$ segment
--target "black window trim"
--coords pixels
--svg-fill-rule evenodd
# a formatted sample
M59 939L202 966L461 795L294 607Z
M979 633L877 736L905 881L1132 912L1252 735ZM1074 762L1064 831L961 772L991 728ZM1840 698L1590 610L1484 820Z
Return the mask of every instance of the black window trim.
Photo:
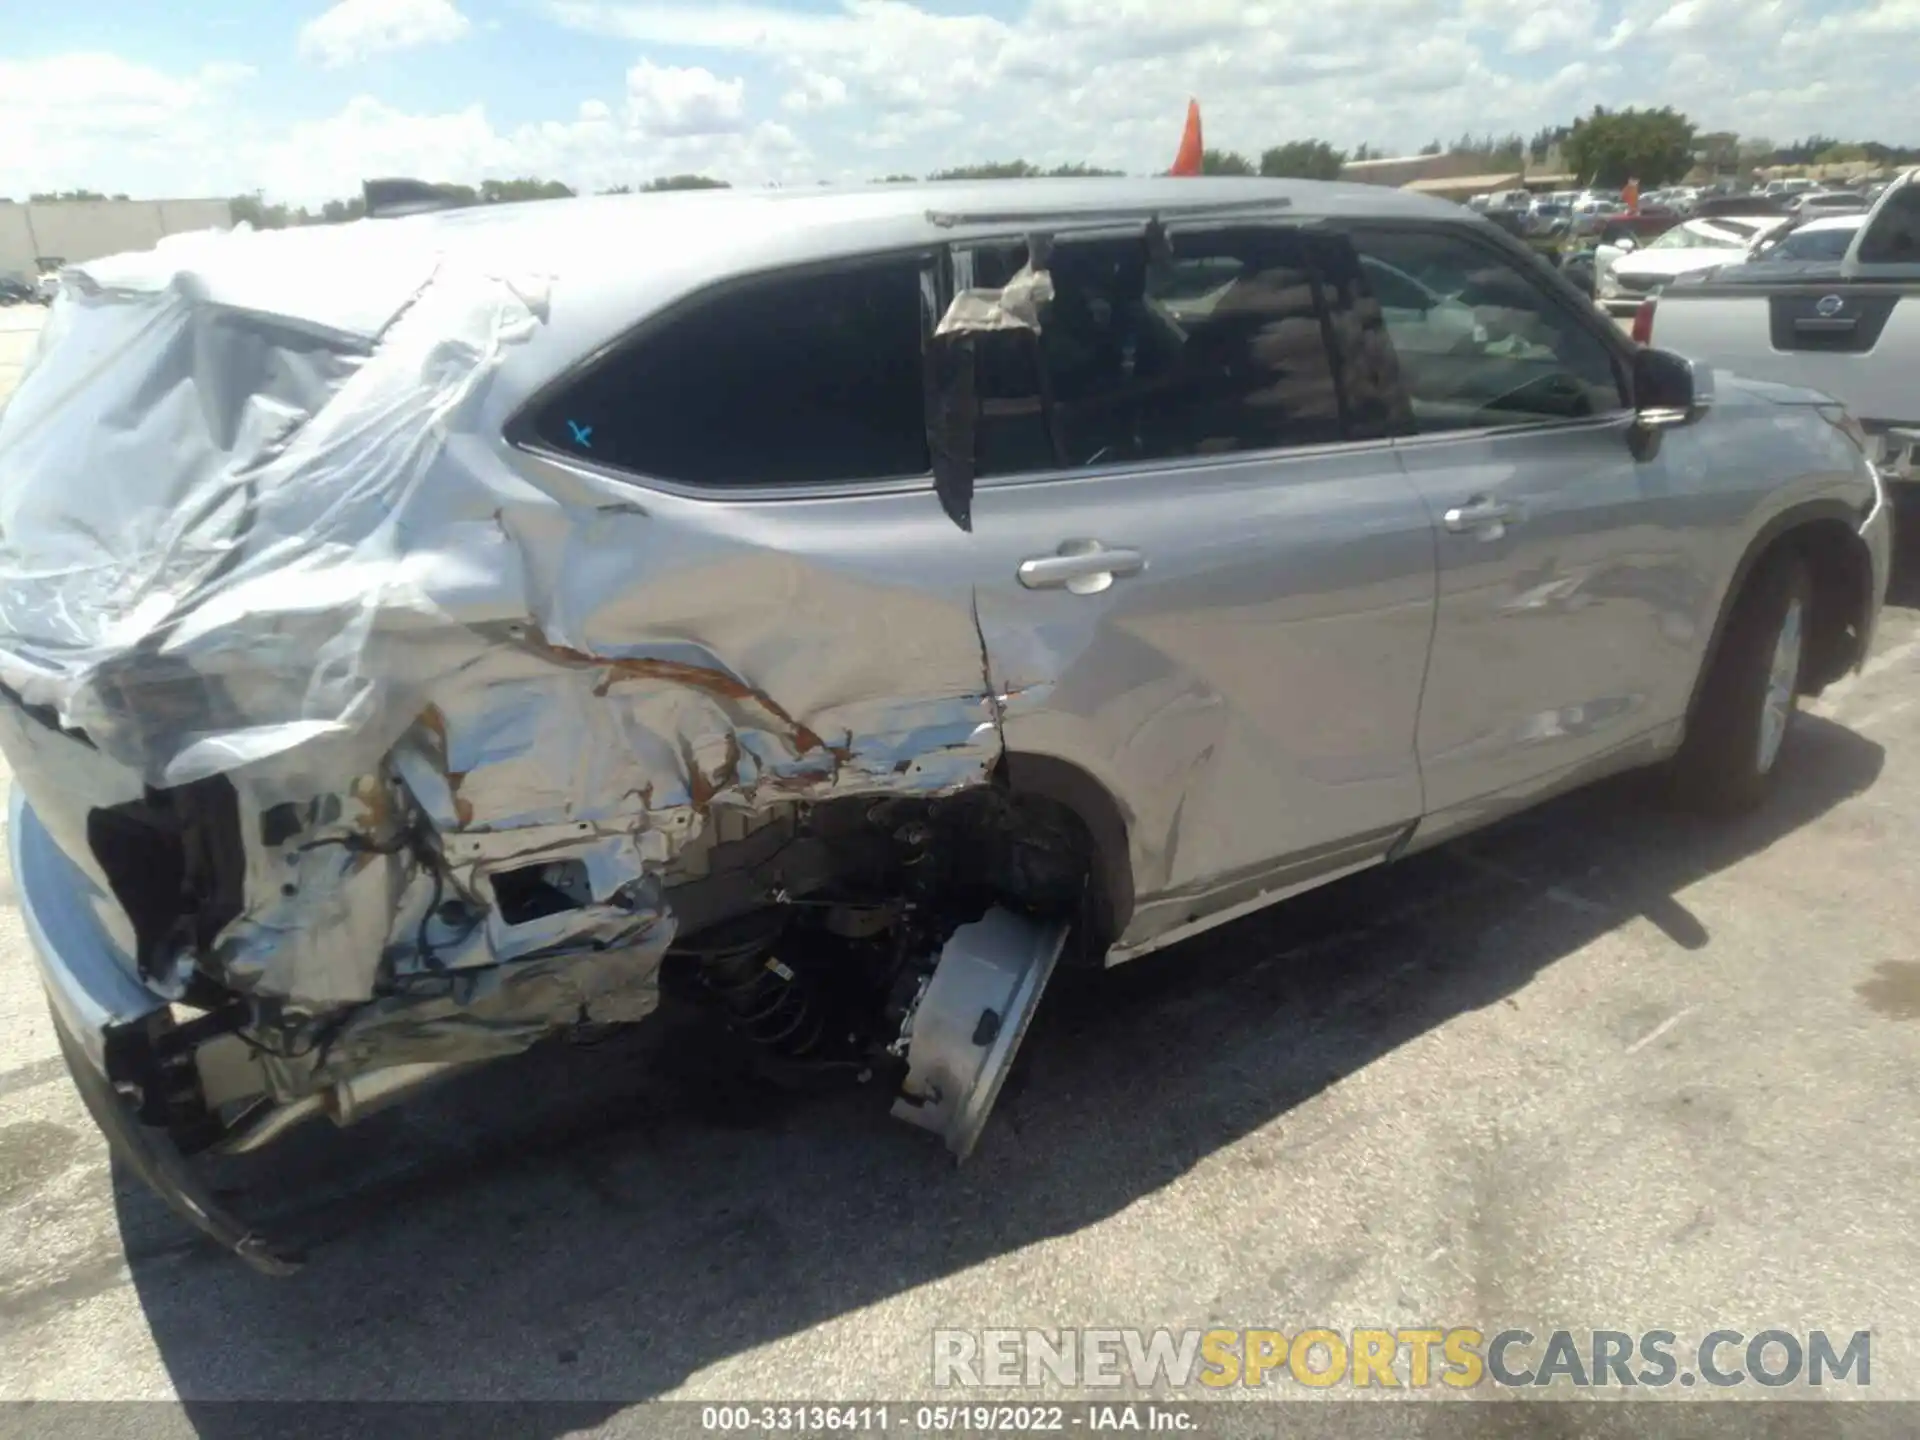
M1184 456L1049 468L973 478L975 489L989 489L1212 470L1364 453L1370 450L1388 451L1399 437L1388 435L1358 439L1348 438L1309 445L1284 445L1209 455ZM1342 240L1349 239L1340 228L1329 226L1325 217L1284 212L1225 217L1205 215L1183 216L1171 210L1161 219L1170 235L1181 231L1262 228L1328 234ZM1030 227L968 237L951 243L941 292L949 300L957 284L958 260L962 253L1027 244L1035 231ZM1105 224L1072 228L1060 227L1045 231L1056 245L1144 235L1146 226ZM1330 361L1338 350L1325 303L1324 282L1309 255L1304 258L1315 283L1315 312ZM1349 405L1340 376L1340 366L1331 366L1342 430L1349 424Z
M1430 444L1543 432L1619 428L1637 420L1632 383L1634 347L1615 325L1561 275L1546 264L1531 250L1493 226L1442 220L1358 217L1336 222L1332 227L1354 241L1367 234L1420 234L1452 237L1507 261L1543 298L1600 342L1612 365L1622 405L1599 416L1525 419L1469 429L1411 433L1398 438L1398 444Z
M922 241L909 246L870 251L855 251L798 262L739 271L685 292L550 377L520 404L500 429L506 446L541 461L578 469L640 489L684 499L722 504L835 499L934 492L932 466L920 474L804 484L732 485L699 484L615 465L555 445L541 437L535 427L540 413L557 396L689 314L753 285L918 259L923 298L931 284L944 303L947 245ZM932 329L923 304L921 321L923 346Z

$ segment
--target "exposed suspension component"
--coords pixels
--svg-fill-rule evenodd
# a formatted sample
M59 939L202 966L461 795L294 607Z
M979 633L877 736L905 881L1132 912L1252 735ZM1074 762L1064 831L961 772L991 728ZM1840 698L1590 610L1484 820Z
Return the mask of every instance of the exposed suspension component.
M701 982L719 999L734 1025L757 1045L790 1062L805 1063L836 1059L835 1007L817 975L784 961L778 952L787 930L785 915L765 911L710 934L689 951L699 960Z

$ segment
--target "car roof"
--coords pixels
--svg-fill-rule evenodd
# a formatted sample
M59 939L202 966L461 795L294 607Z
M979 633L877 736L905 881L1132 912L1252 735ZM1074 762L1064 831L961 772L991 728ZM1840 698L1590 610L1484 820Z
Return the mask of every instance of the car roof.
M1297 219L1395 217L1485 224L1452 202L1382 186L1241 177L1037 179L671 192L528 201L227 236L178 236L149 251L79 266L110 284L159 290L169 287L182 266L198 271L197 293L210 303L261 310L352 332L376 333L389 312L390 290L410 293L415 282L398 278L452 267L540 279L559 312L580 306L637 320L664 299L741 275L846 257L1029 232L1196 216L1275 212ZM382 291L357 303L339 304L341 293Z
M549 200L464 208L367 224L423 227L449 235L549 248L549 258L564 258L612 237L667 242L660 223L671 224L671 243L703 250L711 239L746 240L779 261L831 257L874 247L862 235L891 244L935 243L1019 227L1095 223L1107 212L1165 212L1271 206L1301 216L1461 218L1459 207L1445 201L1385 186L1235 177L1167 177L1163 176L906 183L748 190L721 189Z
M1855 229L1863 227L1868 217L1866 210L1813 219L1795 227L1793 233L1803 233Z
M1261 214L1301 220L1399 218L1485 227L1487 220L1449 201L1383 186L1243 177L1120 177L691 191L527 201L261 232L175 235L151 250L76 266L87 280L112 289L192 294L198 304L275 315L327 334L373 338L428 284L463 286L477 297L501 281L537 298L538 328L505 351L488 403L510 404L671 305L700 290L738 278L815 263L978 239L1123 224Z
M1752 226L1762 229L1777 228L1791 222L1792 217L1778 214L1748 214L1716 213L1690 218L1683 222L1683 227L1697 231L1725 225L1729 223Z

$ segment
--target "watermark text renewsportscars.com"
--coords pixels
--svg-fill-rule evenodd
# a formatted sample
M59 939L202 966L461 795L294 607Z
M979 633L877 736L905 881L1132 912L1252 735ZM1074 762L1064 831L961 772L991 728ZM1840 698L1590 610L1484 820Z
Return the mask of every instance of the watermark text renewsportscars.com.
M1130 1387L1206 1391L1282 1386L1374 1388L1507 1388L1868 1387L1871 1383L1871 1332L1716 1329L1694 1339L1671 1332L1483 1330L1469 1327L1309 1329L1029 1329L935 1330L932 1339L932 1379L936 1388L973 1389Z

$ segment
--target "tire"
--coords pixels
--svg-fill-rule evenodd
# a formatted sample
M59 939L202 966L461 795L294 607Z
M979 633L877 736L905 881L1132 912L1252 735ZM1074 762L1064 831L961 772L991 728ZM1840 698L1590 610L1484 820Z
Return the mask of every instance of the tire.
M1676 795L1691 808L1718 814L1739 813L1759 805L1771 791L1797 708L1812 612L1812 581L1805 562L1793 549L1782 546L1765 556L1749 577L1731 615L1672 768Z

